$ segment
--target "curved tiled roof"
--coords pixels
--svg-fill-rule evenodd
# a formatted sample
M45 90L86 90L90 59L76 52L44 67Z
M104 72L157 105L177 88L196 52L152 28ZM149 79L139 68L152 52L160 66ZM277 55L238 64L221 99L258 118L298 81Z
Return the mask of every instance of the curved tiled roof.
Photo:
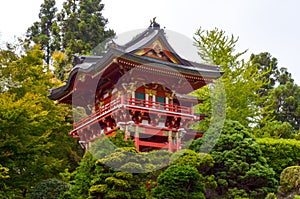
M221 77L220 68L217 66L213 66L190 61L182 58L177 54L167 40L165 34L164 30L157 27L150 27L146 29L146 30L139 34L130 41L123 45L114 44L110 46L107 52L100 56L81 56L79 60L83 60L81 62L74 66L68 78L66 85L51 90L50 93L49 98L53 100L59 99L70 92L71 92L73 82L79 70L88 73L95 71L99 71L110 63L116 58L119 57L145 65L149 64L160 68L166 66L183 73L192 74L202 76L208 76L215 79ZM150 46L158 39L167 50L179 63L173 63L169 61L154 58L152 57L138 55L135 53Z

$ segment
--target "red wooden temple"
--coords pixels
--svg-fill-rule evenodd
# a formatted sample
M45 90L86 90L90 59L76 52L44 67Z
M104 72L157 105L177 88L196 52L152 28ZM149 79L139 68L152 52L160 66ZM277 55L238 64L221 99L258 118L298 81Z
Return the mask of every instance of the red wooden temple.
M165 31L156 23L152 23L150 27L124 45L111 44L107 52L100 56L85 56L77 57L77 62L71 72L65 85L51 90L50 99L55 100L59 103L71 104L75 107L84 107L87 114L84 118L74 122L74 129L68 133L75 138L79 138L82 146L87 150L99 136L114 136L119 128L125 131L125 139L130 138L134 140L137 150L144 151L163 149L174 151L180 150L185 142L202 136L203 132L198 132L191 129L190 125L200 120L204 119L204 115L194 113L194 106L202 101L188 94L198 89L220 77L219 67L201 64L184 59L178 55L170 45L166 37Z

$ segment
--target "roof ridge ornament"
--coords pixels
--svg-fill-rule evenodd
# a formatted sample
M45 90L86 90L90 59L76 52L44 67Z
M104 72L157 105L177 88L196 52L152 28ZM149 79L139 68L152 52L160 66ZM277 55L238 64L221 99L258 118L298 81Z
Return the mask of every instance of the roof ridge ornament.
M150 21L150 26L148 27L159 28L160 28L160 23L159 25L156 21L156 17L155 17L151 20Z

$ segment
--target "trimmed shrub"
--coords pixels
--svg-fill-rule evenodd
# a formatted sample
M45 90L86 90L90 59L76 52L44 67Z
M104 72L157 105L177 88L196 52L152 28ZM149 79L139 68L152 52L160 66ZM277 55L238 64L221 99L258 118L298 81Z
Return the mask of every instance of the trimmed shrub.
M205 191L204 184L202 181L203 179L202 175L198 173L197 169L195 167L187 165L173 165L160 174L157 180L158 186L154 190L154 197L160 199L170 198L175 199L185 199L183 198L190 199L205 199L204 192Z
M292 192L295 192L299 194L300 184L300 166L290 166L292 167L288 167L283 170L280 176L280 181L279 192L286 194L288 194Z
M268 164L276 173L276 178L279 180L281 172L286 168L290 166L299 165L300 163L300 141L292 139L285 139L263 138L258 138L256 140L259 145L264 157L266 158Z

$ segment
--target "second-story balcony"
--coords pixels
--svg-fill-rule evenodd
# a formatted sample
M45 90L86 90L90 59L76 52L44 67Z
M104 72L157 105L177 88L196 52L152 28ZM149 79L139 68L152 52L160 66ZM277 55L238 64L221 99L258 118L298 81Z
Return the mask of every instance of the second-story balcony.
M195 98L190 97L182 98L178 99L177 105L171 101L168 103L162 102L158 102L151 100L147 100L135 98L123 95L111 95L104 100L98 104L98 109L86 117L81 120L74 123L74 128L81 128L88 124L95 122L100 119L104 118L108 115L112 114L114 112L118 112L122 110L133 111L138 111L146 113L167 116L179 117L191 119L195 119L199 116L194 116L194 105L198 104L200 101Z

